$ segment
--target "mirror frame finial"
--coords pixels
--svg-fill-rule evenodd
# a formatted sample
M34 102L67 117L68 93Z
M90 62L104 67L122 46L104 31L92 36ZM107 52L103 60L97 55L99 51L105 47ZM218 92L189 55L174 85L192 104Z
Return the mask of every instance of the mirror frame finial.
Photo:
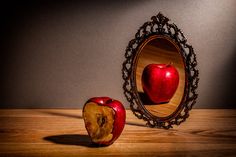
M189 116L189 112L192 108L195 103L198 96L196 90L198 86L199 80L199 72L197 69L197 64L196 55L191 45L187 44L187 40L180 29L173 23L169 23L170 20L161 13L159 12L156 16L152 16L150 21L145 22L138 30L139 31L135 34L135 38L130 41L126 49L125 57L126 59L123 64L122 72L122 76L124 80L123 88L124 90L124 94L130 104L130 107L135 116L146 121L146 125L150 127L164 128L168 129L173 127L173 125L178 125L185 121ZM181 103L173 116L167 119L158 118L149 114L143 106L139 100L137 92L135 87L134 72L134 62L140 45L148 38L154 35L160 35L171 39L177 44L180 49L180 52L183 58L185 66L185 72L187 84Z

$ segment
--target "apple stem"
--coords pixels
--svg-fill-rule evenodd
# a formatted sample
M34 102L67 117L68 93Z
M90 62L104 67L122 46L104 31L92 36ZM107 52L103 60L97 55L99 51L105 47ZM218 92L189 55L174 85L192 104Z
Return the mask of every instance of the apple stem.
M172 60L171 62L168 62L170 63L166 66L174 65L173 64Z

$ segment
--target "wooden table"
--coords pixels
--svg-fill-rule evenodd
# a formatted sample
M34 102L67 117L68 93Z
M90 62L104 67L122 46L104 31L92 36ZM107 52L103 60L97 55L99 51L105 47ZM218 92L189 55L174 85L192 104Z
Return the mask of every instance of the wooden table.
M97 148L92 146L84 126L81 110L75 109L2 109L0 112L0 156L74 156L116 155L127 156L206 156L210 157L215 156L236 156L236 110L222 109L195 109L190 112L190 117L186 122L179 126L175 126L173 129L167 130L145 127L144 122L136 118L131 111L127 110L127 122L124 131L118 140L112 145L108 147L103 147Z

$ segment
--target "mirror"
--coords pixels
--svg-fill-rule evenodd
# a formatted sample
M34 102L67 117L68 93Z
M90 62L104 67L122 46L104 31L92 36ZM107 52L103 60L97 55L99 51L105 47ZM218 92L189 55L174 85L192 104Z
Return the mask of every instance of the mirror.
M196 68L197 64L196 60L196 56L191 45L187 44L187 41L182 32L177 27L175 24L170 24L168 18L159 13L158 15L151 18L152 20L145 23L140 28L136 34L134 39L130 41L125 54L126 59L123 65L123 70L122 68L124 83L123 87L125 96L130 103L131 110L137 117L146 121L148 126L152 127L156 127L170 129L174 124L178 125L185 120L189 115L189 111L195 103L198 96L196 92L199 80L198 76L199 72Z

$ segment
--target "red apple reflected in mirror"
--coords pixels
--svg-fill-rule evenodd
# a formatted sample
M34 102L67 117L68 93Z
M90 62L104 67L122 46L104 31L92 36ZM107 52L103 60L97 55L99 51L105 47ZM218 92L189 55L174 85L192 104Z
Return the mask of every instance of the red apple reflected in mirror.
M168 103L173 96L177 89L179 82L179 76L178 72L174 66L170 64L148 64L144 69L142 75L142 85L144 92L149 98L153 103L159 104L164 103Z
M85 104L83 108L83 117L87 131L93 143L97 145L98 146L106 146L110 145L115 141L116 141L122 132L125 124L126 114L125 109L121 102L117 100L112 99L108 97L95 97L90 99L89 99Z

